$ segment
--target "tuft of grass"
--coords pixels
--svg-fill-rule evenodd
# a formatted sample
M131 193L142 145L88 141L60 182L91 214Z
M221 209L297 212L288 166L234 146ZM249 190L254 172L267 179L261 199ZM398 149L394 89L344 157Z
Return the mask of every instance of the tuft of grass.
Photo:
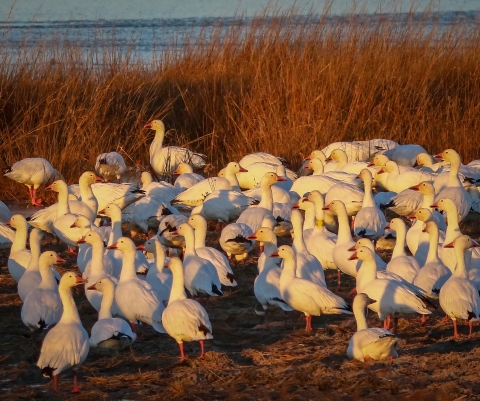
M248 21L241 16L205 27L200 33L187 32L181 40L186 44L179 48L174 37L171 45L147 62L135 52L135 41L126 47L116 44L115 35L108 37L97 34L91 47L86 48L60 32L56 38L38 44L33 52L23 45L14 51L6 47L0 48L0 156L5 166L26 157L45 157L71 182L76 181L83 170L93 168L97 154L115 150L126 158L127 164L148 163L148 147L153 135L141 128L149 119L162 118L170 132L165 144L185 146L208 155L209 161L218 168L250 152L266 151L286 158L296 164L301 156L335 141L386 138L405 143L418 143L434 153L450 146L457 149L467 161L478 157L478 148L470 144L480 127L480 32L478 26L457 24L447 27L435 23L435 14L407 14L401 22L379 13L368 17L353 12L341 18L330 18L328 7L321 16L312 12L300 18L294 10L278 11L272 18L262 14ZM1 198L16 198L17 185L2 177L0 191Z

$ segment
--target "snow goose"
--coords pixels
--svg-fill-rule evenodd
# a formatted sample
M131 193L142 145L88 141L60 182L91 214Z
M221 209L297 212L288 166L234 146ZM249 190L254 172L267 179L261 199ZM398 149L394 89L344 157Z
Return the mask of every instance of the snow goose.
M294 309L304 313L306 317L306 331L312 331L313 329L311 324L312 316L319 316L322 314L351 314L350 308L344 300L334 294L325 287L304 279L296 277L296 258L295 251L290 247L285 245L280 247L277 251L271 254L271 257L279 257L283 259L283 268L280 279L280 291L282 298L288 305Z
M368 328L365 313L368 305L378 301L370 299L366 294L361 293L356 295L352 307L357 325L357 331L350 340L347 350L347 356L351 359L355 359L362 361L390 359L397 358L398 354L396 348L398 340L394 334L383 328Z
M226 253L230 260L233 255L238 262L247 258L249 252L252 251L255 245L255 241L247 238L254 233L252 230L247 224L241 223L231 223L222 229L219 241L221 247Z
M391 160L395 162L399 165L412 167L415 164L417 156L421 153L428 153L422 146L414 144L408 144L406 145L400 145L386 151L384 154L386 156Z
M172 174L179 176L175 179L174 187L182 191L186 190L192 186L205 179L204 177L200 175L193 172L193 168L187 163L180 163L177 168Z
M440 172L444 169L443 168L447 163L445 162L435 163L433 156L427 153L423 152L417 155L416 160L414 167L420 167L421 170L433 172Z
M176 340L179 345L182 361L185 357L183 343L185 341L199 341L201 346L201 354L199 358L204 359L204 340L213 339L212 332L212 327L207 313L203 307L197 302L191 299L187 299L184 288L185 288L184 268L180 259L171 257L169 264L173 277L173 282L168 305L163 312L162 319L167 333Z
M439 299L440 305L444 312L452 319L454 327L454 338L459 338L456 321L458 318L468 320L469 324L469 334L468 338L472 338L473 325L473 321L478 321L480 314L480 300L478 292L468 278L465 262L465 254L467 250L476 247L480 245L467 236L459 236L451 243L444 245L445 248L453 248L457 259L456 267L451 277L445 282L440 291Z
M41 281L41 276L39 270L39 260L41 252L41 246L40 244L43 237L42 231L36 228L34 228L30 233L30 247L31 257L26 269L25 273L23 274L18 282L18 293L21 300L24 301L29 293L36 288L37 288Z
M472 199L461 183L458 175L461 164L461 159L458 153L452 149L447 149L435 156L444 160L450 163L450 169L448 176L447 187L438 192L435 199L437 201L440 199L448 198L454 201L457 206L457 212L458 212L460 221L466 217L470 210L472 205Z
M169 298L172 285L172 276L171 271L164 269L166 259L164 250L162 245L156 238L152 238L144 243L144 244L137 247L137 250L144 250L154 254L154 263L150 264L145 280L150 285L157 296L157 298L165 304Z
M181 224L188 221L188 217L181 214L171 214L163 217L160 221L158 233L157 235L159 240L164 246L172 248L178 248L183 250L185 247L185 241L184 237L178 234L177 229Z
M318 259L309 252L305 245L303 237L303 218L299 210L292 210L292 220L294 236L292 247L295 251L296 259L296 273L297 277L310 281L320 286L326 287L325 277L323 268Z
M118 152L112 151L113 152L103 153L98 156L96 160L95 169L98 174L103 177L106 181L110 181L116 179L118 183L121 183L122 174L123 176L127 171L127 167L123 158Z
M311 191L307 197L307 201L314 204L315 210L316 224L311 234L305 242L308 251L318 259L324 269L333 269L338 270L338 269L333 259L333 250L335 247L337 240L337 235L327 230L325 226L325 215L326 211L323 210L324 206L324 199L322 195L319 191Z
M103 348L121 350L132 344L136 339L136 335L132 330L130 326L125 320L116 317L112 317L112 306L114 301L115 285L113 281L107 277L103 277L94 284L89 286L86 290L93 291L102 293L102 297L101 306L99 312L98 320L93 326L91 330L91 335L89 341L91 347Z
M254 163L258 162L262 162L271 164L280 165L284 164L287 160L267 153L261 152L249 154L242 158L239 162L242 166L248 166Z
M391 161L387 161L376 174L376 177L384 173L389 173L385 183L385 187L388 191L392 191L398 193L413 186L417 185L423 181L434 181L435 175L427 172L423 172L413 169L407 171L401 172L397 163Z
M365 237L376 241L384 235L384 229L387 223L384 214L376 205L373 198L372 189L372 175L370 171L366 169L363 169L358 176L364 181L364 190L365 192L363 200L362 207L355 217L354 224L354 235L358 237Z
M8 225L15 229L15 236L11 248L7 264L9 272L13 279L18 283L25 271L30 261L31 256L30 251L26 248L26 244L28 232L27 220L21 214L14 214L7 224Z
M358 175L363 168L368 168L368 163L355 161L349 162L348 157L344 150L340 149L334 149L326 159L327 162L332 160L337 162L335 169L337 171L341 171Z
M61 174L55 169L52 166L48 161L42 158L27 158L13 164L12 166L4 170L4 176L27 186L29 190L32 205L37 206L42 205L42 200L36 197L36 190L41 186L50 184L57 179L62 178Z
M182 223L177 230L177 234L182 235L185 239L185 250L183 262L184 268L185 287L192 296L219 296L223 295L221 288L221 283L216 269L212 262L199 256L196 251L195 246L195 233L193 227L186 223Z
M145 192L145 196L153 197L161 199L164 202L170 202L182 191L165 181L155 182L150 172L141 172L141 180L142 186L141 190Z
M71 292L72 287L85 283L85 280L71 272L64 274L60 282L59 291L61 302L63 306L63 312L60 320L57 325L48 332L43 342L37 364L44 376L53 377L55 385L55 391L58 392L58 375L64 371L71 368L74 370L74 382L73 393L79 393L80 391L77 386L77 382L76 371L87 357L90 348L88 334L83 327L73 298Z
M41 277L41 281L38 287L32 290L26 297L21 310L21 318L24 324L32 331L40 329L46 329L51 325L55 324L60 320L62 313L62 304L59 296L57 283L53 274L51 267L52 265L64 262L54 251L47 251L40 256L39 265L39 269Z
M207 222L201 215L193 215L188 219L188 224L194 228L195 240L195 251L199 257L210 261L216 268L221 284L228 287L235 287L237 283L234 275L227 258L221 252L214 248L205 246L205 242L207 231Z
M427 298L421 294L412 291L400 281L388 279L377 278L377 269L375 257L373 251L366 247L360 247L356 251L350 258L352 260L358 260L363 261L359 270L363 273L357 276L356 285L357 293L364 293L370 298L377 301L367 307L378 314L380 320L386 321L384 327L388 329L387 318L393 314L395 322L395 330L396 332L398 318L395 314L400 313L410 314L411 313L430 314L431 313L426 307Z
M181 204L189 206L197 206L202 204L207 196L211 194L213 191L224 190L231 190L232 188L230 181L228 179L221 177L211 177L213 178L208 178L194 185L185 191L182 192L175 197L171 202L172 205L177 204Z
M371 159L372 155L378 152L384 152L399 145L395 141L384 139L372 139L372 140L348 142L343 141L330 144L321 150L325 155L329 156L334 149L342 149L351 161L366 161Z
M268 227L261 227L253 234L246 238L263 243L263 251L258 259L257 265L258 269L258 275L254 282L254 293L256 298L261 305L264 312L265 320L265 328L269 329L267 313L268 314L268 306L275 306L280 308L286 312L294 310L281 298L280 287L280 277L283 270L278 267L279 259L271 256L277 249L277 239L272 229Z
M92 222L96 220L98 209L98 202L93 192L92 188L92 184L99 182L103 182L103 179L99 177L94 173L89 171L86 171L80 176L79 181L79 188L81 197L81 201L86 204L90 211L90 213L84 215ZM67 189L68 192L68 186Z
M297 176L293 171L278 166L274 164L257 162L252 164L248 165L248 172L241 172L236 175L241 189L251 189L256 187L261 184L261 181L264 175L268 173L277 173L277 170L281 175L285 174L283 182L285 182L285 186L281 187L285 189L289 185L286 185L292 181L296 180Z
M420 267L416 259L412 256L407 256L405 251L406 225L400 218L395 218L384 228L394 230L396 233L396 242L390 262L387 265L386 270L394 273L400 276L410 283L414 283L413 282L420 269Z
M11 216L12 216L10 211L8 207L1 201L0 202L0 223L5 223L10 220Z
M129 223L129 228L132 238L136 236L139 233L143 233L148 238L149 229L157 230L159 226L159 217L175 214L179 215L179 211L168 203L159 198L147 196L147 197L141 199L133 205L133 209L132 218Z
M132 240L126 237L121 237L117 242L107 247L107 249L117 249L123 252L123 261L121 274L115 292L115 301L123 316L131 323L135 332L136 322L139 321L149 324L158 332L166 333L162 325L161 318L164 308L163 304L157 297L149 284L137 278L135 267L135 263L136 247Z
M314 190L318 191L324 195L327 193L330 188L339 183L338 181L332 178L325 175L318 175L314 176L308 176L300 177L294 182L290 191L297 194L299 197L303 197L306 194Z
M252 231L252 233L261 227L262 219L267 215L273 215L273 198L271 186L278 181L284 180L284 177L279 177L274 173L265 173L261 181L261 200L259 204L255 206L251 206L242 213L237 220L237 223L243 223L249 226Z
M356 174L346 173L348 172L336 171L324 172L324 166L321 160L317 158L312 158L304 168L305 169L313 169L313 176L317 176L322 175L350 185L358 186L359 182Z
M425 263L420 270L412 283L414 284L423 290L428 294L432 295L439 294L441 288L451 275L451 272L438 257L439 231L438 227L435 221L426 221L424 230L429 236L429 248L427 257Z
M308 242L309 238L313 232L316 224L316 215L315 206L312 202L308 201L308 197L302 198L291 208L296 208L304 211L305 213L304 221L303 226L303 236L305 244Z
M180 163L190 163L195 169L202 168L206 165L205 160L206 156L202 154L193 152L187 149L173 146L163 147L163 143L165 135L165 128L164 123L160 120L153 120L145 125L143 129L150 129L155 131L155 136L150 146L150 164L157 175L162 176L170 176L173 171L177 168Z

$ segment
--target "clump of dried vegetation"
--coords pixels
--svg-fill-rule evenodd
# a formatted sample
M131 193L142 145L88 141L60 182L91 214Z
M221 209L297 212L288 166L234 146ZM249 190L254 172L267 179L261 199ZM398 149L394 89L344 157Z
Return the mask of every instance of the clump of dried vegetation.
M294 162L303 154L334 141L384 137L405 143L418 143L433 151L454 146L467 160L477 156L470 137L479 131L480 89L480 30L472 25L454 24L447 27L435 23L435 14L408 14L400 23L381 13L367 17L355 13L339 18L331 18L328 9L321 16L312 12L300 17L295 10L280 11L267 18L266 14L247 20L241 17L207 26L199 33L187 32L182 40L186 44L179 49L173 37L171 46L152 56L152 60L142 59L135 50L135 40L128 47L116 47L115 37L98 36L88 48L62 36L38 44L34 51L21 46L15 51L7 47L0 48L0 154L7 165L25 157L40 156L47 158L72 182L87 167L92 167L99 152L117 150L131 163L140 160L146 163L151 134L141 128L151 118L162 118L174 134L166 139L167 144L185 145L208 155L210 162L217 166L250 152L262 150L282 156ZM2 197L12 196L13 185L4 180L0 193Z

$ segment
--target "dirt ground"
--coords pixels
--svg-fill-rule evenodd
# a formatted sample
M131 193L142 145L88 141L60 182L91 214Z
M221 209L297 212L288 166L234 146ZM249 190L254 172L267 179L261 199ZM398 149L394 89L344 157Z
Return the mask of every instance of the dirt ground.
M31 333L20 320L21 305L14 280L8 275L6 251L0 251L0 398L11 400L38 399L61 400L69 399L82 400L300 400L429 400L433 401L462 400L480 400L480 327L475 325L474 339L466 340L467 327L460 325L461 339L452 340L452 323L440 323L443 313L435 310L423 327L417 317L403 317L399 322L400 357L394 361L361 363L349 361L346 355L346 348L356 328L354 316L334 315L313 318L314 333L309 334L304 331L304 316L294 311L285 318L280 310L271 314L272 329L266 332L262 327L263 319L253 313L256 302L253 292L257 253L252 256L245 265L233 266L239 282L238 287L219 298L212 299L205 305L213 326L214 339L206 343L206 358L198 360L200 349L198 342L184 345L188 359L180 363L178 346L171 337L155 333L151 327L142 327L142 340L133 344L133 350L107 353L92 348L87 359L79 371L81 394L71 394L73 372L65 372L61 378L59 395L53 393L53 382L42 376L36 363L44 333ZM98 315L83 295L83 288L75 288L75 298L84 327L89 332ZM54 249L69 259L65 270L75 269L75 260L67 255L64 247L47 238L42 249ZM347 299L355 282L346 277L339 295ZM328 287L336 292L336 271L327 271ZM370 326L380 327L378 317L370 313L368 321Z

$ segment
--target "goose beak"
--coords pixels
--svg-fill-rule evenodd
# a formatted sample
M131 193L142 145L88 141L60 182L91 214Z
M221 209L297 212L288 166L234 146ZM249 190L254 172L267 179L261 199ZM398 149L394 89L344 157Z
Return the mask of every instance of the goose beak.
M312 158L310 154L309 156L308 156L303 160L305 161L313 159Z
M322 210L330 210L330 205L327 205L323 207Z
M142 244L136 247L137 252L138 251L145 251L145 246L146 245Z
M269 256L272 257L279 257L278 250L274 252Z
M480 245L477 241L473 240L472 241L472 248L480 247Z
M328 162L333 160L331 156L330 156L326 158L325 161Z
M434 158L441 159L441 160L445 159L443 157L443 152L439 153L435 155L434 154Z
M106 247L106 249L112 250L117 249L118 249L117 244L118 244L117 242L111 245Z
M104 182L104 179L98 176L95 176L95 182Z
M442 247L445 248L454 248L454 242L456 241L453 241L448 244L446 244Z
M438 202L433 203L435 204L430 205L431 208L435 208L438 209Z
M178 230L173 231L171 234L174 235L179 235L179 234Z
M303 169L308 170L311 168L309 167L311 166L307 165L303 167Z
M356 244L354 245L348 249L348 251L353 252L357 251L356 250Z
M250 235L249 235L245 238L247 239L256 240L257 238L256 234L252 234Z
M86 243L85 237L83 237L76 242L78 244L82 244Z
M239 172L248 172L248 170L240 166Z
M88 287L87 286L87 290L97 290L96 285L97 284L94 284Z
M48 186L44 188L46 189L44 190L50 191L48 190L53 190L53 183Z
M76 285L83 284L89 283L88 282L88 280L81 278L83 277L77 276L76 277Z
M152 123L150 122L146 124L145 123L144 129L151 129L152 127Z
M72 228L77 228L76 222L75 222L69 227Z
M356 260L358 259L357 252L354 253L350 256L348 260Z
M294 209L299 209L299 202L298 202L294 204L291 208Z
M411 220L417 219L416 218L416 214L414 213L407 216L407 218Z
M302 200L302 202L309 202L311 201L307 198L309 197L304 197L300 200Z
M175 171L174 170L172 174L175 175L180 175L181 174L177 168Z
M368 298L368 304L372 304L377 302L378 301L370 298Z
M57 255L57 258L55 263L58 264L64 263L67 261L63 259Z
M6 226L11 226L11 221L10 220L4 223Z
M419 185L414 185L416 186L412 186L407 189L409 189L415 191L419 191Z
M374 162L372 161L368 163L367 166L367 167L371 167L375 166Z
M360 175L358 175L354 178L358 179L361 179Z
M427 232L427 228L425 226L422 231L423 232Z
M420 166L418 162L419 161L415 161L414 166L413 164L413 168L418 167Z
M286 178L279 176L277 178L277 182L286 182L287 180Z
M106 213L104 208L103 210L102 208L102 210L97 213L100 214L105 214Z
M385 230L390 229L390 224L386 224L388 225L384 227Z
M378 173L376 174L381 174L385 173L384 169L382 168L376 172Z

